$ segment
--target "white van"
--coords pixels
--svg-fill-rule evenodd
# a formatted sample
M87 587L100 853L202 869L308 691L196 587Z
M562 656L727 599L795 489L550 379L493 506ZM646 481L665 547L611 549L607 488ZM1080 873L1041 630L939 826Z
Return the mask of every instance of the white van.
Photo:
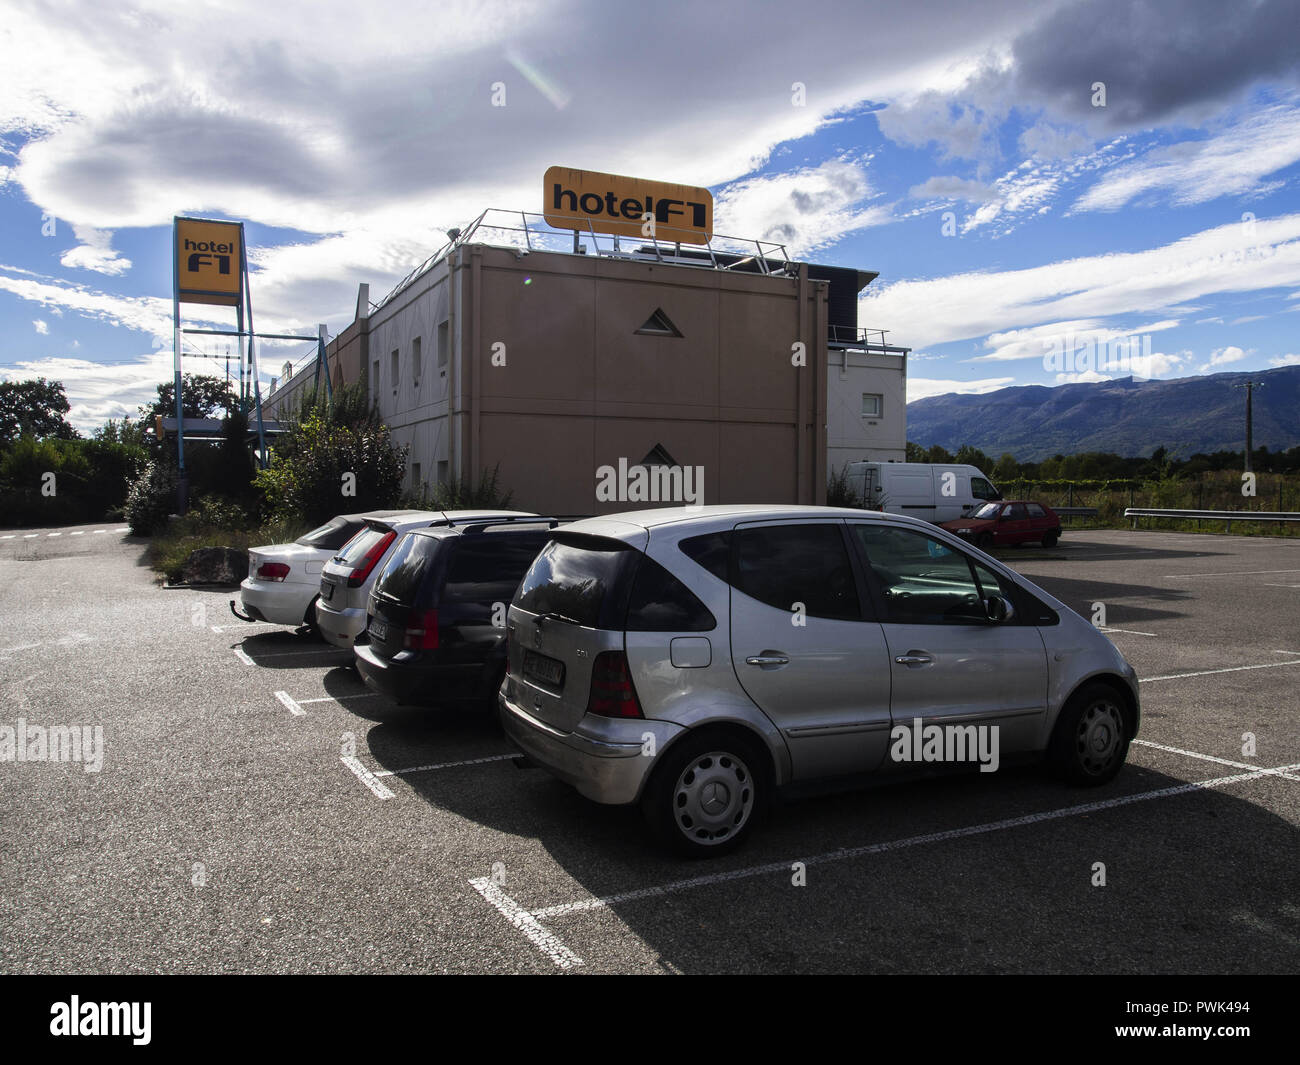
M981 471L971 465L882 462L863 461L847 463L846 470L849 486L858 504L863 508L907 515L938 523L962 518L984 502L1001 499L1001 494Z

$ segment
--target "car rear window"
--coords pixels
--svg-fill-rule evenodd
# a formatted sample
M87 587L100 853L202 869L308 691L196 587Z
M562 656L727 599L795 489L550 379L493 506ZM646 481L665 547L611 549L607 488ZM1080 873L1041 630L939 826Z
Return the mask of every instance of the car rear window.
M543 548L521 582L513 602L522 609L538 615L554 614L583 626L611 630L622 630L625 621L630 588L629 571L640 552L617 541L593 537L568 537L554 539Z
M305 534L295 542L301 545L332 551L340 550L363 526L364 522L360 520L345 520L337 518Z
M524 575L550 537L549 531L537 534L509 534L461 537L456 539L441 596L441 602L510 602Z
M337 561L354 566L359 563L368 551L385 538L391 531L388 527L375 523L367 523L366 527L360 531L346 543L341 552L335 557Z
M394 601L413 605L426 576L434 565L441 540L435 537L413 534L404 536L393 551L375 585L374 594Z
M1028 514L1032 518L1041 518L1046 516L1045 512L1042 506L1032 503L1027 505Z

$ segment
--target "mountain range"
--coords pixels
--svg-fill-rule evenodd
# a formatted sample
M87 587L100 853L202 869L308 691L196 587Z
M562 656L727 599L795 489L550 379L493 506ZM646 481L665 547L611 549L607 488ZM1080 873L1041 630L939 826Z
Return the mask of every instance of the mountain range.
M1019 461L1037 462L1055 455L1097 451L1145 457L1163 445L1171 456L1186 457L1196 453L1244 449L1246 390L1242 387L1247 381L1264 382L1253 393L1253 447L1279 451L1300 445L1300 369L1300 365L1247 373L1223 373L1165 380L1120 379L1049 386L1014 386L983 394L946 394L918 400L907 405L907 440L926 447L938 444L951 451L967 443L995 458L1009 451Z

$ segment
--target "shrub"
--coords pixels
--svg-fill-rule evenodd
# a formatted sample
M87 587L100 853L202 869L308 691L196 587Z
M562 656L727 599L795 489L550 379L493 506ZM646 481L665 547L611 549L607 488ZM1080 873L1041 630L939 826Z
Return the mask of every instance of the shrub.
M131 484L124 508L124 517L130 527L132 535L141 536L151 535L165 526L169 515L174 508L177 480L176 471L165 460L160 459L149 462L142 474Z
M513 491L502 489L499 483L499 463L489 471L482 471L476 485L470 478L451 478L447 482L429 486L423 485L402 495L401 504L415 509L436 510L453 510L477 508L490 509L508 509L513 498Z

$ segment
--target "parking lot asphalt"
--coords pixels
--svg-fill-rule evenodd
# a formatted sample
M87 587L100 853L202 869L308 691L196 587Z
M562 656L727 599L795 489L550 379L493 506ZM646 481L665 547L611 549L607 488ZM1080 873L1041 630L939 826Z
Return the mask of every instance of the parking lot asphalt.
M491 713L401 710L361 685L344 652L277 626L243 624L229 613L230 592L160 589L144 559L145 543L102 524L55 530L0 530L0 726L101 726L105 749L98 773L72 761L0 761L0 970L5 972L1280 973L1300 969L1300 540L1145 532L1070 532L1055 549L1006 548L1002 558L1087 617L1096 617L1142 678L1143 730L1120 777L1100 789L1071 789L1031 766L785 802L740 851L714 862L681 861L651 843L635 810L598 807L537 770L518 770Z

